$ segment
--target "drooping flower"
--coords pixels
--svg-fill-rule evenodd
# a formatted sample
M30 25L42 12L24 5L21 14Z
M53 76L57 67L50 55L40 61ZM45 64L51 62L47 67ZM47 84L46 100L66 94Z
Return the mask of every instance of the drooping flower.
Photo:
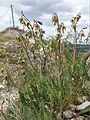
M45 34L45 32L42 28L42 34Z
M38 24L42 25L42 22L41 21L37 21L38 23Z

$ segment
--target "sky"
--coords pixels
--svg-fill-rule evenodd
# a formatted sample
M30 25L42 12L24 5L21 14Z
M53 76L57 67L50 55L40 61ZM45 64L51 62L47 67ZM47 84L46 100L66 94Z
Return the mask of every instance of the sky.
M52 15L54 12L59 16L59 20L64 23L67 28L67 30L69 30L71 25L70 21L74 15L78 14L76 13L81 13L81 17L82 16L79 22L78 23L78 29L80 29L84 27L90 27L89 24L90 17L89 13L90 11L89 9L90 5L89 0L0 0L0 31L6 28L7 27L12 26L12 20L10 7L11 3L13 5L14 13L15 24L16 26L20 26L19 21L20 20L18 20L21 15L21 9L24 12L25 16L31 20L32 22L35 18L35 20L39 20L43 22L42 28L46 31L46 35L49 36L55 33L55 30L51 21ZM88 31L90 30L89 28Z

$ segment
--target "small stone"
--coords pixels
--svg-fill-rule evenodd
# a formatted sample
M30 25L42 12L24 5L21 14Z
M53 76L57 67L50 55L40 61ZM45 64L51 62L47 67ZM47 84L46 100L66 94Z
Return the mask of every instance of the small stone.
M62 120L62 114L60 113L58 113L57 120Z
M86 96L84 96L82 97L83 101L87 101L88 97Z
M4 89L5 88L4 85L0 85L0 89Z
M75 111L76 109L76 105L72 104L70 104L69 107L71 110L71 111Z
M90 116L88 116L86 120L90 120Z
M90 105L90 101L85 101L85 102L77 106L76 109L77 110L79 111L84 109Z
M73 115L74 115L72 111L68 110L64 112L63 113L64 118L65 118L69 119L73 117Z
M83 103L83 99L80 97L76 100L80 103Z
M78 97L77 101L80 103L82 103L86 101L87 100L87 96L81 96L83 97Z
M74 118L70 119L73 120L77 120Z
M77 120L85 120L85 117L84 116L80 116L75 119Z

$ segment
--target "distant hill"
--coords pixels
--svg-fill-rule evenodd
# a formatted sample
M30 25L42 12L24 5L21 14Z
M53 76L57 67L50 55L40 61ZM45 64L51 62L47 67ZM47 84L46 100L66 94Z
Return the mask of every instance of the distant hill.
M2 42L10 40L8 41L12 40L15 40L17 35L20 33L18 32L24 32L18 28L9 27L7 28L1 32L0 33L0 43L2 40Z
M90 44L77 44L77 50L82 52L86 52L90 50ZM67 45L67 48L68 46L70 50L71 49L73 48L73 44L69 42Z
M90 49L90 44L78 44L77 47L79 51L89 51Z

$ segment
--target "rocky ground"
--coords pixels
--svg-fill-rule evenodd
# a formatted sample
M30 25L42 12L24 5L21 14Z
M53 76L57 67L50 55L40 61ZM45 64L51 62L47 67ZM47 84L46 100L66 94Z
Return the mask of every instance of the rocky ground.
M13 87L10 89L8 89L8 87L4 85L0 85L0 110L4 109L3 110L5 111L8 106L9 102L18 98L19 96L18 91L19 90Z
M64 111L63 114L59 113L58 116L58 120L90 120L90 98L86 96L81 96L83 97L80 97L77 99L78 103L77 105L73 104L70 104L68 110ZM19 98L18 89L17 89L13 87L10 89L9 90L7 86L2 84L2 86L0 83L0 112L1 110L5 111L9 104L9 102L13 102L12 101ZM2 120L1 118L0 120Z

